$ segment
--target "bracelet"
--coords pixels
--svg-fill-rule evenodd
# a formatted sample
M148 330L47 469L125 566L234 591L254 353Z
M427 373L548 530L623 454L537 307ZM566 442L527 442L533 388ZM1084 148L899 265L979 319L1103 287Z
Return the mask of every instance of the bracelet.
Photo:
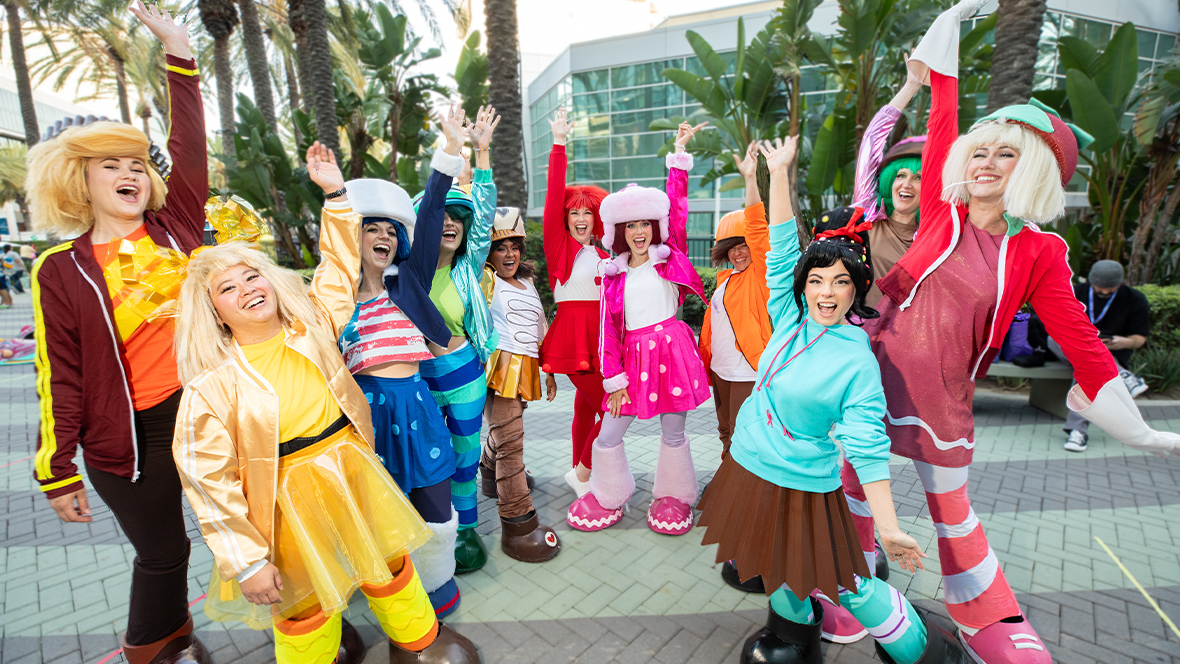
M335 191L325 194L325 199L330 200L346 195L347 190L345 186Z
M482 148L474 147L471 149L475 152L477 152L490 151L490 147L488 148Z

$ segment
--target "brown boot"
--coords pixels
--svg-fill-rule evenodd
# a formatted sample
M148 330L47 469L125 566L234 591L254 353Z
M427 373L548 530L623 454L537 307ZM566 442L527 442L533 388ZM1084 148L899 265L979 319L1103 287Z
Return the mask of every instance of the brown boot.
M129 664L212 664L213 660L205 647L193 634L193 622L191 615L186 623L170 636L150 644L136 646L127 644L125 640L121 638L124 656Z
M341 640L335 664L360 664L365 656L366 652L362 638L354 627L346 620L342 619L342 625Z
M440 623L437 637L430 645L420 652L409 651L391 641L389 646L390 664L480 664L482 660L476 647L469 639Z
M481 492L487 497L493 499L498 499L498 493L494 468L488 467L481 462L479 466L481 481ZM535 485L535 480L533 476L525 470L527 487L531 491Z
M527 520L516 522L501 517L502 531L502 550L510 557L523 562L537 563L547 561L555 557L561 551L561 542L552 528L540 525L534 509Z

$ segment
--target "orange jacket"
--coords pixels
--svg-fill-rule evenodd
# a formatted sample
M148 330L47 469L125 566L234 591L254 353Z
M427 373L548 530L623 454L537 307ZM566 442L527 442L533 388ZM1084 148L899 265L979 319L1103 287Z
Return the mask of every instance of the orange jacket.
M766 306L770 295L766 279L766 258L770 248L768 225L765 209L761 202L744 209L746 228L745 239L751 253L751 263L748 268L735 274L731 269L719 271L716 277L717 288L728 280L724 296L724 307L734 331L738 350L745 356L751 367L757 370L759 359L773 333L773 325ZM699 342L699 351L711 379L711 307L706 309Z

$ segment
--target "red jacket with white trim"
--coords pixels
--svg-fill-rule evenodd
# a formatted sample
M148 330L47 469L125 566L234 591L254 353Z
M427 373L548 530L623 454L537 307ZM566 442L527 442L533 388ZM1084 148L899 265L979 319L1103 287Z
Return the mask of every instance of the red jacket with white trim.
M1073 367L1075 378L1088 398L1094 399L1101 387L1119 374L1109 352L1101 342L1082 305L1073 295L1071 270L1068 263L1068 247L1060 236L1040 229L1036 224L1025 222L1023 228L1008 231L1000 247L997 306L990 325L987 345L981 351L973 373L976 378L984 377L1001 346L1011 321L1025 303L1029 302L1045 325L1047 333L1060 344ZM890 272L878 282L881 291L905 309L924 280L945 261L960 240L968 209L964 206L954 206L941 199L943 168L951 146L958 136L958 79L931 71L932 103L928 128L928 140L923 156L923 183L920 202L922 223L912 246Z
M80 445L87 465L135 481L142 467L134 425L134 414L122 342L114 326L114 310L103 273L93 254L93 244L88 233L45 251L35 264L31 276L35 322L37 386L40 402L40 426L34 476L50 498L75 492L83 485L73 460ZM202 245L205 225L204 206L209 192L204 114L195 61L167 56L171 125L167 146L172 165L165 205L159 211L145 213L145 230L156 245L188 253Z

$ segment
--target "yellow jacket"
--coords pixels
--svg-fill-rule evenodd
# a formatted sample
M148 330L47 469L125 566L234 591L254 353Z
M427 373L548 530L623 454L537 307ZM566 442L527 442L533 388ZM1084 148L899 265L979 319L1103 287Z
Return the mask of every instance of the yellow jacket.
M263 558L273 559L279 436L279 400L273 388L249 363L235 342L235 357L201 374L185 386L178 413L173 445L174 457L185 490L222 578L229 581ZM287 346L308 358L321 370L335 399L360 436L372 447L374 442L370 411L366 398L345 365L336 344L340 329L353 315L360 268L359 242L360 218L349 209L333 210L323 209L319 244L323 258L312 280L309 293L318 310L318 321L300 322L285 330Z

